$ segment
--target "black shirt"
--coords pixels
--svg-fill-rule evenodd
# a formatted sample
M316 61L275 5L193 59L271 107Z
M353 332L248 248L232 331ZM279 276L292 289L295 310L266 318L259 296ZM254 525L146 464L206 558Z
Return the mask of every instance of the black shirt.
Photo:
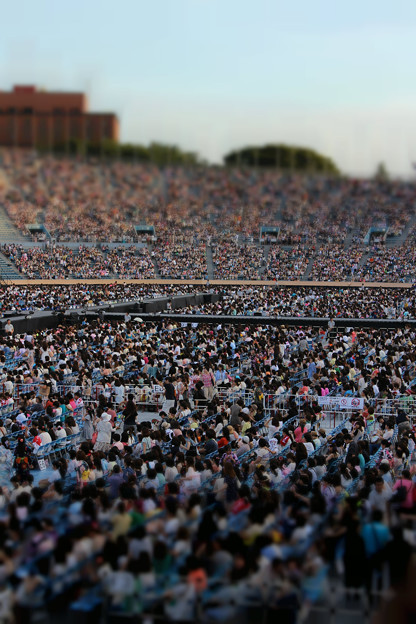
M165 393L166 400L175 400L175 389L172 383L166 382L164 383Z

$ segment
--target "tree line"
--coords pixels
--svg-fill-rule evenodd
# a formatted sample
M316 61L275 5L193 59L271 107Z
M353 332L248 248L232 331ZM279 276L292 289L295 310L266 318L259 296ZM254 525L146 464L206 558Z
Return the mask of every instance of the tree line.
M161 166L179 165L200 166L208 164L195 152L185 151L175 145L169 145L153 142L148 146L130 143L120 143L110 140L104 140L99 143L94 143L71 139L65 143L54 145L53 153L60 154L76 155L86 157L99 157L111 159L120 159L127 162L146 162ZM248 147L230 152L224 158L224 166L231 166L266 168L275 168L281 170L310 173L320 173L334 175L339 175L339 170L331 159L309 148L299 147L279 144L256 147ZM38 147L38 151L44 151L43 147Z
M120 143L110 140L104 140L98 143L71 139L65 143L54 145L53 150L54 154L62 154L75 155L87 157L101 157L111 159L119 159L129 162L147 162L161 166L176 165L194 165L203 164L197 153L183 150L174 145L167 145L154 142L147 146L130 143ZM38 151L44 151L43 147L38 147Z
M334 162L329 158L309 148L290 146L282 144L271 144L263 146L248 147L230 152L224 158L224 163L228 166L239 166L282 169L281 170L317 173L323 173L337 175L340 173Z

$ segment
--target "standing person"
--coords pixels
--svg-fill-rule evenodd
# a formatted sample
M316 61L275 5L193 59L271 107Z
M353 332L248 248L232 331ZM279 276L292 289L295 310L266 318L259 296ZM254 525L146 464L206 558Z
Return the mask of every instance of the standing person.
M124 400L125 388L123 384L120 379L116 379L114 385L114 392L115 402L116 406L120 406L123 402Z
M92 379L90 374L86 373L85 373L82 378L82 392L86 399L90 399L91 398L92 390Z
M4 330L7 336L13 336L14 332L14 327L10 320L11 319L8 319L4 327Z
M374 573L380 575L385 556L386 547L391 538L389 528L383 524L383 515L381 511L377 509L372 512L371 521L363 525L361 534L365 545L367 560L366 581L367 591L370 595L372 588L373 577Z
M212 372L208 370L208 366L204 366L202 372L200 379L203 383L203 389L207 400L210 401L213 399L215 392L215 378Z
M232 461L225 461L223 465L223 474L225 490L225 501L227 505L231 505L234 501L238 499L238 490L239 484L235 470Z
M230 409L230 418L229 423L234 429L238 429L242 424L241 412L244 407L244 402L242 399L238 399L237 402L232 405Z
M312 356L311 358L310 356L308 366L308 371L307 375L309 380L313 380L314 376L315 375L317 371L316 364Z
M43 404L45 404L50 394L52 385L49 374L44 374L44 376L43 380L39 386L39 394L42 399Z
M128 429L133 429L136 433L137 425L136 427L137 408L135 403L133 394L129 393L127 399L128 399L126 403L125 407L123 411L124 421L124 427L123 431L126 431Z
M264 405L264 395L263 393L261 381L257 380L256 384L253 397L253 401L256 405L258 414L262 414L263 413Z
M111 435L113 428L110 421L112 416L106 412L104 412L98 422L96 428L97 434L97 438L94 446L94 450L104 451L108 451L111 446Z
M229 382L228 376L222 364L219 364L214 374L216 384L217 388L218 386L222 387L226 386Z
M365 571L362 562L365 561L366 555L364 540L363 539L359 532L359 521L352 521L348 527L345 535L344 564L345 584L347 588L360 588L364 585L365 577Z
M388 505L392 495L390 487L387 485L381 476L380 476L375 479L374 489L370 493L368 497L368 502L371 507L372 511L379 510L383 515L383 517L387 522L388 518Z
M15 450L14 457L15 455L15 460L14 464L16 469L16 474L19 481L24 481L29 474L29 457L30 451L26 444L24 436L19 436Z
M173 385L171 377L167 377L163 385L165 390L165 400L162 407L162 411L168 413L171 407L175 407L176 400L175 389L174 385Z
M408 469L404 469L402 472L401 478L396 481L393 487L393 496L392 501L399 510L403 512L408 511L408 512L414 507L414 484L411 478L411 474Z
M86 440L91 440L93 436L94 431L93 422L93 415L89 409L87 409L83 417L82 416L83 425L82 434L82 438Z
M193 395L194 408L197 409L201 409L203 410L207 405L207 401L205 393L203 389L203 383L201 380L196 383L195 389Z

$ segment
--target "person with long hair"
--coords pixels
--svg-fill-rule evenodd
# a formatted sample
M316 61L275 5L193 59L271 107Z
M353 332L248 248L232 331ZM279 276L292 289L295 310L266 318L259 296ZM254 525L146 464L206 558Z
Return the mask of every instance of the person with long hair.
M14 454L14 466L16 470L16 476L20 481L24 481L30 473L30 450L27 445L25 439L23 435L18 437L17 443Z
M89 408L87 408L82 418L83 425L82 432L82 438L85 440L91 440L93 436L94 432L94 428L93 423L94 416L92 410Z
M239 484L235 470L232 462L226 461L223 465L223 474L225 493L225 501L226 505L231 505L234 501L238 499L238 492Z

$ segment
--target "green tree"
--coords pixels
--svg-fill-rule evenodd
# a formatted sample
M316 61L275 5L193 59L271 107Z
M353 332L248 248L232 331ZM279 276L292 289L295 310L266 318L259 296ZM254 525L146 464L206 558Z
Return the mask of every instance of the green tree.
M284 170L291 170L303 172L323 172L338 176L339 172L337 167L331 159L316 152L312 149L281 144L270 144L260 147L256 146L252 146L233 151L228 154L224 157L224 163L228 166L242 166L266 168L276 168Z

